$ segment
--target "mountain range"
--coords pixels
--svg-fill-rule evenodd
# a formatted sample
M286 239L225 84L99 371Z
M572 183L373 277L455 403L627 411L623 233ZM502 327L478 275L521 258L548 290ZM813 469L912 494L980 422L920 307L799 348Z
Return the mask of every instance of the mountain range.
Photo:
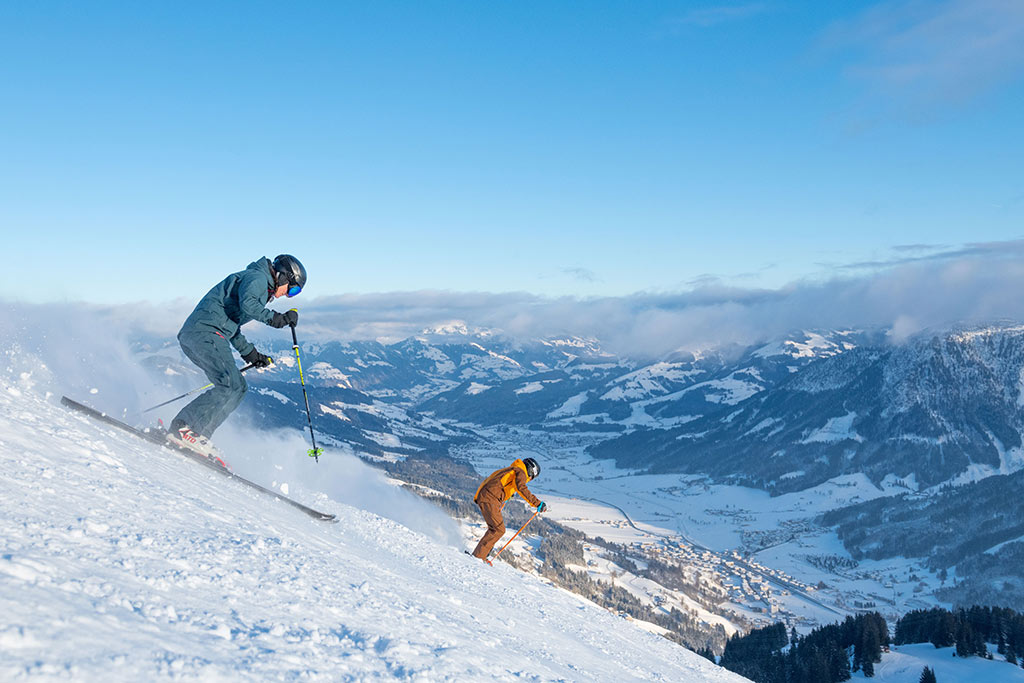
M699 474L713 481L763 489L774 495L809 489L842 476L865 475L894 506L906 505L905 515L925 515L919 500L939 501L955 487L962 494L990 477L1008 477L1023 468L1024 327L1003 324L920 334L897 343L886 330L808 330L751 345L680 351L663 358L631 358L607 352L596 339L562 338L523 340L461 326L431 329L397 343L333 342L303 345L301 352L316 429L327 444L347 444L364 457L392 460L414 454L447 454L457 445L485 441L487 430L510 428L585 437L593 459L609 459L626 472ZM252 418L270 427L304 425L305 409L290 344L272 347L275 368L248 376L252 394L245 407ZM162 376L196 373L172 352L143 348L143 360ZM970 544L944 542L933 551L949 569L981 552ZM993 546L1014 541L1014 524L1005 524L993 538ZM855 556L865 541L860 536L847 547ZM1011 558L1017 547L1011 543L997 549ZM931 546L922 542L920 552L927 557ZM950 546L971 551L949 553Z

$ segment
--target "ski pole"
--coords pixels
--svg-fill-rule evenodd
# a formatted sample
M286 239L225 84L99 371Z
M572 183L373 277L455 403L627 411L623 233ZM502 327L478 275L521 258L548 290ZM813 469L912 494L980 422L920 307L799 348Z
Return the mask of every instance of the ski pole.
M534 512L533 517L532 515L528 521L524 524L495 555L494 557L495 561L501 553L525 528L533 519L535 517L539 514L539 510Z
M142 411L142 413L149 412L163 406L214 386L213 383L209 383L201 387L194 389L174 398L168 400ZM254 364L249 364L241 368L240 367L240 372L244 372L254 367Z
M308 398L304 381L304 377L301 366L301 361L294 323L290 327L293 339L293 348L295 352L305 404L309 429L311 437L312 448L306 452L310 457L314 457L316 462L318 462L318 456L323 453L322 449L318 448L315 443L315 438L312 425L310 408Z

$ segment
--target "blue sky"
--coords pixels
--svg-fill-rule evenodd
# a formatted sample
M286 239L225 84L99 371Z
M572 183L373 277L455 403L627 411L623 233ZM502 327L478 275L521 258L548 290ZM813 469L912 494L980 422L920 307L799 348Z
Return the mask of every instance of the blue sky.
M3 3L0 7L0 219L7 253L3 277L5 295L38 302L82 299L101 303L198 298L217 280L261 255L292 252L309 267L309 297L399 291L524 292L545 297L622 297L640 292L672 294L710 286L775 289L792 282L845 277L892 263L963 251L964 246L1024 239L1024 5L1006 0L950 0L943 2L750 3L614 2Z

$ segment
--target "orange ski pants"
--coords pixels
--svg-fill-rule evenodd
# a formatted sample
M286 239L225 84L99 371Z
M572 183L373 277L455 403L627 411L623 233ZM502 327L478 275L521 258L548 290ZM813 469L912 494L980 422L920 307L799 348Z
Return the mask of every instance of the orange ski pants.
M480 540L472 554L477 558L486 559L493 547L505 532L506 528L504 524L502 513L502 504L490 497L483 497L477 502L487 526L487 530Z

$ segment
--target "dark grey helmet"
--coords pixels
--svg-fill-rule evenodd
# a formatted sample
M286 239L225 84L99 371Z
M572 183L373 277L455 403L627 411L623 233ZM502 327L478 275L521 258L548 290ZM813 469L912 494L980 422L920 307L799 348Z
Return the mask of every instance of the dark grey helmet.
M300 291L305 285L307 277L306 270L299 260L293 256L288 254L283 254L278 256L274 259L272 267L276 273L277 285L287 284L291 287L298 287Z
M534 458L527 458L523 460L528 475L531 480L535 478L539 475L540 469L539 465Z

